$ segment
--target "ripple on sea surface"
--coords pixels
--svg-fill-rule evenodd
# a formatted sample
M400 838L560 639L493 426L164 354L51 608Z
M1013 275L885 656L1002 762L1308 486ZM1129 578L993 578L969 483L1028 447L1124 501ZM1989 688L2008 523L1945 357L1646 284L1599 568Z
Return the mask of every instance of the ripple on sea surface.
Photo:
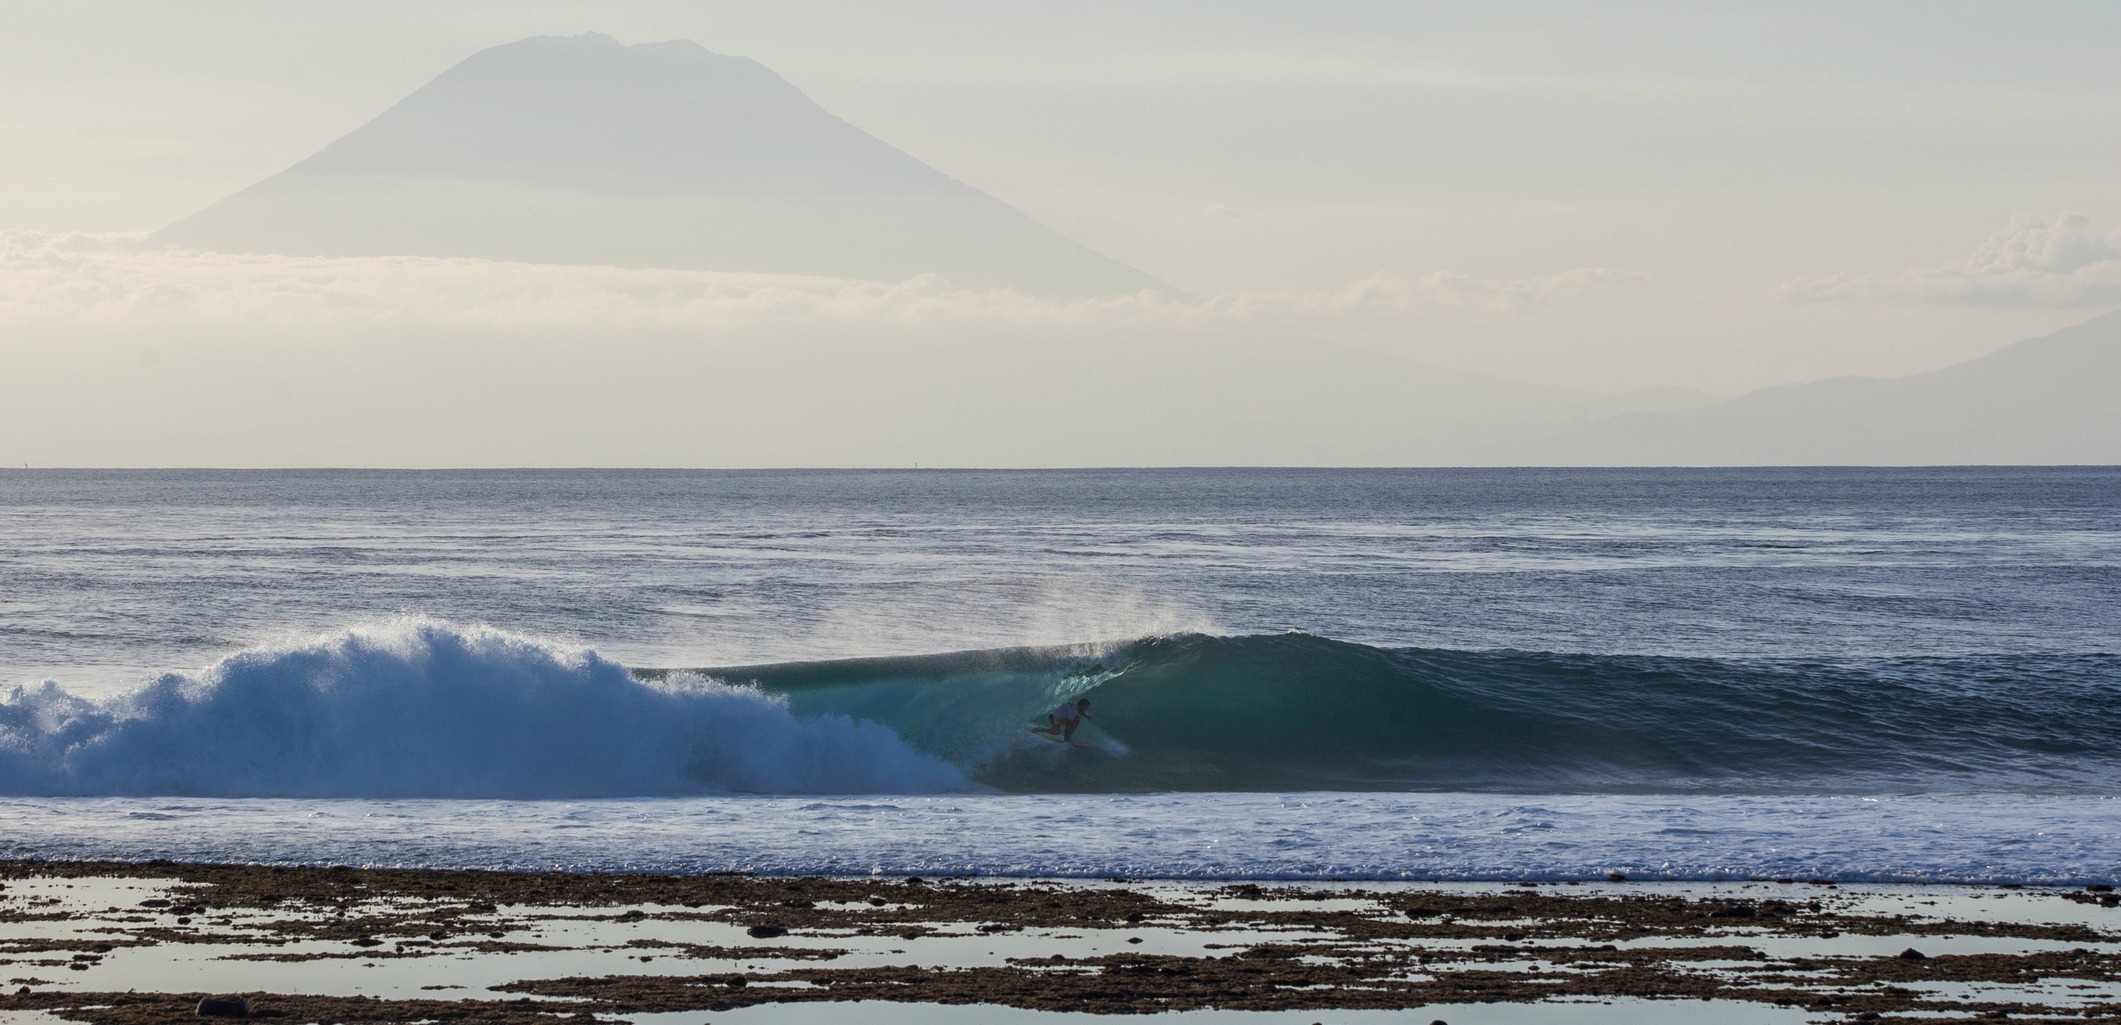
M0 857L68 859L153 859L397 866L722 871L835 875L972 873L997 876L1310 879L1601 879L1613 871L1638 879L1712 880L1787 876L1880 882L2111 882L2121 875L2121 802L2106 798L2011 796L1801 797L1318 793L1314 794L974 795L902 799L733 797L589 801L381 801L377 800L29 798L0 799Z

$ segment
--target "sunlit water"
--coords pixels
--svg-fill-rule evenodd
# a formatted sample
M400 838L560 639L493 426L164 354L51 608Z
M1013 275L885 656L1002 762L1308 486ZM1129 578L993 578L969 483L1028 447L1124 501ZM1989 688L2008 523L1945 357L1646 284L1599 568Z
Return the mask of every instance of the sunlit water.
M1681 878L1814 873L1897 879L2073 879L2116 875L2111 795L2121 771L2109 707L2121 699L2121 470L2067 468L1907 470L724 472L0 472L0 682L33 687L0 706L0 817L13 853L449 863L991 872L1496 877L1581 874L1616 864ZM773 757L713 733L713 770L578 773L508 743L529 735L588 760L657 722L682 746L741 706ZM1256 683L1295 703L1208 731L1262 730L1233 750L1179 728L1204 718L1178 705L1151 731L1145 679L1240 706L1271 637L1293 630L1342 646L1274 656ZM1016 745L1038 702L1091 689L1100 696L1105 763ZM1370 745L1344 764L1276 743L1328 706L1336 716L1407 715L1405 751ZM1033 645L1086 645L966 677L931 661L892 662L849 685L792 663ZM624 669L737 666L787 697L757 708L721 693L637 694ZM1319 795L1291 814L1287 795L1007 796L1002 790L1218 788L1373 787L1402 794ZM330 798L662 796L661 802L267 801L260 779ZM1569 752L1464 739L1503 721L1589 742ZM1432 721L1386 699L1410 680L1456 702L1461 719ZM727 789L897 792L886 813L872 799L711 796ZM533 723L518 678L567 697L567 718ZM882 722L899 736L846 741L818 716ZM977 686L993 723L936 719ZM347 736L287 733L294 708L317 712ZM1140 637L1234 637L1211 649L1126 646ZM467 623L537 640L502 655ZM1390 673L1327 677L1325 666L1382 660ZM320 688L316 659L364 670ZM169 673L162 705L124 695ZM1249 750L1277 759L1271 774L1245 776ZM507 707L520 729L480 721L478 710ZM1744 707L1717 723L1719 686ZM215 796L166 808L158 794ZM577 664L585 646L612 672ZM1523 720L1543 707L1572 720Z

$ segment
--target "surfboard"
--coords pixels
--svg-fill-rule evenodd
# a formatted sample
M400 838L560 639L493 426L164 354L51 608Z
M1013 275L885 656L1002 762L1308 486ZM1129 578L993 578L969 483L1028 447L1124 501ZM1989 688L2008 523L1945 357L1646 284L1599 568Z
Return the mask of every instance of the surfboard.
M1064 741L1061 737L1043 732L1033 727L1030 732L1050 742L1058 744L1064 744L1073 748L1084 750L1097 750L1096 746L1072 741Z

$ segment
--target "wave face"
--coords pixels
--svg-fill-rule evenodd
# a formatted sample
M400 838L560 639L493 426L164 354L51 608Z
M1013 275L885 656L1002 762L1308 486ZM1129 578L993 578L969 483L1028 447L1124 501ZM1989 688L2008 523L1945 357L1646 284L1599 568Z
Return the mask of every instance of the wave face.
M967 781L953 766L912 749L885 727L827 713L798 717L780 698L682 673L647 682L596 654L490 629L408 619L381 627L350 630L290 646L244 651L193 677L169 674L124 697L98 703L73 696L52 683L14 690L0 701L0 793L15 795L117 795L550 798L752 792L791 793L921 792L963 788Z
M1014 649L690 671L635 671L588 651L486 628L410 619L237 654L194 676L168 674L121 698L91 702L49 683L0 698L0 795L575 798L746 793L1114 792L1371 790L1578 793L1876 794L2111 793L2121 785L2121 660L2113 655L1893 659L1829 662L1632 657L1371 647L1302 635L1152 638L1104 648ZM1030 735L1027 726L1060 701L1090 697L1094 719L1079 736L1095 750L1069 749Z
M2121 660L2111 655L1803 662L1378 648L1292 634L1242 637L1185 636L1138 641L1100 653L1025 649L712 671L783 696L798 715L838 714L887 724L915 746L964 767L979 782L1014 791L1315 790L1443 790L1539 793L1643 792L1800 793L2102 793L2121 783ZM1061 700L1089 696L1095 721L1078 735L1101 750L1069 750L1027 735L1025 725Z

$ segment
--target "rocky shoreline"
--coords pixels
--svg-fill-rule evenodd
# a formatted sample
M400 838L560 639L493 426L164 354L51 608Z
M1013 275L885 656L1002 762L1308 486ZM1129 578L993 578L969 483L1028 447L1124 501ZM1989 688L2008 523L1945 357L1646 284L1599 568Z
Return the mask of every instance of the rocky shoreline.
M766 1004L866 1001L985 1005L1102 1015L1204 1010L1391 1009L1504 1002L1682 1000L1789 1010L1807 1021L2121 1020L2121 901L2108 889L1991 887L1869 888L1790 880L1729 884L1308 884L600 874L20 861L0 863L0 1011L117 1025L197 1019L202 998L243 996L245 1015L305 1022L451 1021L540 1024L681 1011L729 1012ZM157 983L205 976L226 985L206 993Z

